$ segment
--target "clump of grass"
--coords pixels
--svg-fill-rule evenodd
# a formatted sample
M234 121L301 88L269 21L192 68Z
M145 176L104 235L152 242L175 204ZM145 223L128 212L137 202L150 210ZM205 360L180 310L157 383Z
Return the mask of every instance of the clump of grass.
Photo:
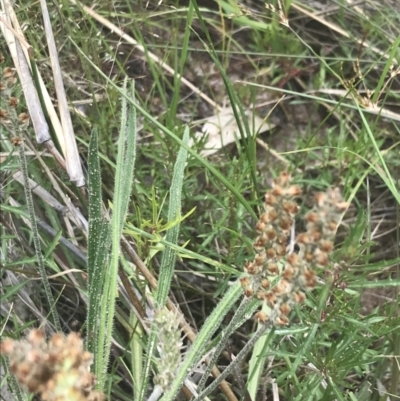
M327 15L311 9L309 2L288 2L271 1L275 7L232 10L231 2L219 1L221 9L170 8L163 3L151 14L138 4L120 0L93 9L104 19L95 24L78 2L65 0L53 17L70 98L89 114L73 117L83 159L91 136L89 155L89 208L84 199L78 200L70 183L61 183L70 196L64 207L77 204L89 220L89 237L61 214L34 197L36 213L53 225L53 236L40 233L47 274L60 273L51 282L53 294L62 295L58 288L72 289L78 301L57 297L58 311L65 301L80 314L78 325L86 329L87 348L93 353L99 385L113 399L143 401L152 392L154 399L173 400L184 382L198 400L219 386L229 401L248 394L252 400L271 391L282 399L378 401L383 394L398 393L399 318L397 305L399 280L398 230L398 186L396 105L399 70L396 66L399 27L382 8L368 19L358 8L340 5ZM222 148L217 157L204 160L200 155L202 143L191 149L183 139L183 120L194 129L193 116L207 118L229 98L235 110L239 131L235 149ZM123 191L133 183L133 196L112 189L115 177L117 125L122 95L139 113L135 180L122 174L118 184ZM175 366L152 387L156 375L162 375L165 351L160 341L152 304L149 290L156 292L156 307L176 308L168 296L175 295L184 314L179 316L173 341ZM7 210L4 252L6 268L28 279L36 276L17 266L37 263L37 259L8 260L7 249L24 246L28 255L32 246L19 207ZM277 107L286 117L271 135L257 136L250 132L242 115L253 99L257 113L260 98L270 104L284 94ZM5 335L17 336L28 325L37 325L37 321L21 322L13 309L2 321ZM98 29L107 17L143 46L143 56L136 47L115 41L117 30ZM196 78L201 91L219 103L215 106L186 90L181 76L193 77L193 70L204 72ZM371 294L382 288L386 303L363 314L363 292L368 286ZM260 188L277 175L256 228L259 236L253 246L254 223L258 217ZM38 185L47 185L40 154L29 160L29 172ZM305 217L305 232L296 236L291 229L311 197L317 203ZM292 151L280 156L286 167L276 166L269 148L293 141ZM345 205L335 187L340 187L352 205L336 241L332 239ZM39 30L25 30L39 61L45 54ZM190 155L180 162L182 172L179 184L171 186L172 165L184 148ZM62 248L66 242L88 251L88 264L75 265L71 248ZM122 211L113 234L113 258L110 266L109 214ZM225 364L223 349L229 337L235 362L221 372L216 368ZM132 94L119 89L126 75L137 78L135 103ZM18 10L22 21L36 20L36 2ZM8 173L5 189L5 204L10 194L24 194ZM41 323L46 324L45 314L55 306L49 299L39 308ZM135 158L128 151L118 167L124 174ZM185 354L178 345L181 328L190 343ZM300 102L309 116L301 125L297 119ZM71 329L72 324L63 312L60 316L63 330ZM7 299L21 291L16 287L3 290ZM231 384L228 375L234 371L240 385ZM183 218L173 195L180 193ZM20 167L10 163L0 167L7 172ZM287 167L295 179L276 173ZM177 73L165 72L166 64L173 65ZM245 263L254 249L257 254L253 261ZM253 355L249 364L242 363L250 351ZM82 65L71 67L74 56ZM102 196L114 200L104 206ZM57 25L61 16L69 24ZM106 57L113 70L104 67ZM204 374L198 383L195 372ZM269 107L262 117L269 118Z

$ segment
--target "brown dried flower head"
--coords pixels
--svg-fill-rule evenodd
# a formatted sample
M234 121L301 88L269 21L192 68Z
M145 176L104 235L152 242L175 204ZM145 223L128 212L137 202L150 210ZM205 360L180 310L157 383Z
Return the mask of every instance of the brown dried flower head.
M16 97L10 97L8 103L8 104L11 108L15 108L18 105L19 101Z
M0 120L5 120L7 118L8 114L7 110L4 109L0 109Z
M11 142L13 146L17 147L21 145L22 143L22 138L18 137L13 137L12 139L11 137Z
M24 125L28 125L29 123L29 119L30 121L29 115L26 113L24 112L18 115L18 120Z
M26 340L16 341L8 338L1 343L1 352L9 358L11 371L22 386L32 393L39 394L44 401L90 401L94 400L101 401L105 399L103 394L93 390L95 379L89 368L92 362L92 355L84 350L82 341L78 334L72 333L65 337L62 333L57 333L47 342L42 330L32 330Z
M306 231L297 236L296 241L300 252L287 255L286 246L293 223L293 219L300 209L294 199L301 194L300 187L291 184L291 176L287 173L283 173L274 181L273 188L265 194L264 210L256 226L256 230L259 234L254 243L254 248L257 253L253 262L247 262L245 268L251 283L243 287L247 297L254 296L265 301L271 310L268 321L280 326L288 324L291 305L305 302L305 291L311 290L316 286L317 280L315 269L329 265L329 255L334 246L333 240L343 212L348 208L349 204L342 199L339 189L329 190L325 193L318 193L315 197L315 208L305 215ZM275 283L271 285L272 278L282 275ZM256 315L259 322L267 320Z
M3 75L3 79L7 79L15 76L16 73L15 70L9 67L4 67L2 75Z

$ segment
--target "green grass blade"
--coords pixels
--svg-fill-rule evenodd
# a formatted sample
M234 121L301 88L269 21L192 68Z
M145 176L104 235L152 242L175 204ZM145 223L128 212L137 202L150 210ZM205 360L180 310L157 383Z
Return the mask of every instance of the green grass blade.
M193 20L193 8L191 4L189 4L186 21L186 25L184 35L182 42L182 49L179 62L179 66L177 65L175 69L179 73L174 75L174 83L173 94L171 102L168 108L168 114L167 127L174 127L176 123L176 117L181 94L181 87L182 77L184 73L185 64L187 60L188 51L192 20ZM181 42L181 39L176 36L177 41ZM176 54L176 58L179 56ZM176 47L178 44L176 42ZM178 63L176 60L176 65Z
M59 230L56 234L53 239L50 243L48 247L46 249L44 255L44 259L47 260L53 253L59 243L60 239L62 235L62 230Z
M376 104L379 98L381 90L385 84L385 80L387 80L387 75L391 67L399 62L399 58L400 54L397 54L397 60L395 60L396 56L396 53L399 53L400 43L400 36L398 36L396 40L391 47L392 47L391 51L387 60L384 68L380 76L380 78L371 100L373 104Z
M381 168L374 168L378 174L382 179L385 183L390 191L400 205L400 194L398 188L396 188L396 185L383 158L382 153L377 144L373 134L367 121L362 110L356 101L360 115L371 142L375 150L383 170L383 172Z
M98 374L100 388L104 388L110 356L117 289L117 281L120 252L120 240L129 202L134 173L136 146L136 114L131 107L128 108L127 80L125 80L123 91L121 125L118 148L116 174L111 225L111 257L104 284L102 302L100 308L100 319L97 352L97 363L95 369ZM135 102L131 98L130 102ZM133 92L133 84L132 89L131 96Z
M184 147L181 147L178 154L174 168L173 178L170 189L170 198L168 214L168 222L173 223L181 217L181 200L185 166L188 152ZM156 297L156 310L161 310L165 305L168 295L174 271L176 256L176 250L169 246L166 246L163 252L161 261L157 292ZM157 337L157 333L153 328L148 340L146 362L143 371L143 380L139 399L143 399L150 376L150 370L151 364L155 350ZM177 245L179 232L180 224L174 224L167 231L166 236L166 240L173 245ZM189 128L186 126L182 141L187 145L189 138Z
M87 332L87 344L88 350L96 355L97 337L99 310L101 302L101 297L104 287L104 268L106 259L109 252L109 225L102 216L101 176L98 149L98 133L96 128L92 133L88 151L88 181L89 203L89 223L88 246L88 264L87 268L88 274L88 299Z
M123 158L121 158L121 172L122 174L120 184L120 189L121 203L119 215L120 215L120 219L119 236L121 236L127 212L130 199L131 189L134 177L134 169L136 158L136 109L129 105L126 123L122 123L121 130L126 129L126 138L123 144ZM135 101L134 83L132 80L132 86L130 92L130 97L132 101Z
M183 147L181 147L178 154L174 169L173 177L170 192L170 198L168 214L168 222L173 222L180 218L181 214L181 205L182 189L184 176L184 172L188 151ZM161 261L159 280L156 299L157 303L157 308L162 308L165 304L169 291L174 270L176 255L176 251L167 246L164 250ZM165 239L172 244L177 244L180 225L179 224L175 224L167 231ZM186 126L182 141L187 144L189 140L189 128Z

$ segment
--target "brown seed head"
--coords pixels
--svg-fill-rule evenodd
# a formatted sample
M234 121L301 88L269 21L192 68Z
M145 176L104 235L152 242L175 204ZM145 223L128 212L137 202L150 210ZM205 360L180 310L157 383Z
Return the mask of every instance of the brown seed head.
M278 256L285 256L286 254L286 246L280 245L276 245L275 248L276 252Z
M305 301L306 297L304 293L300 291L296 292L293 292L291 295L292 300L296 303L303 303Z
M286 171L282 171L279 176L275 179L274 178L274 183L277 184L284 186L286 186L291 181L291 177L289 173Z
M294 253L292 253L288 256L287 261L291 266L297 266L299 262L299 258L298 254Z
M270 241L274 240L277 236L277 233L272 227L270 228L269 229L265 231L265 234L269 241Z
M314 254L311 252L305 252L304 256L304 260L308 263L312 263L314 259Z
M8 104L11 108L15 108L18 105L19 101L16 97L10 97L8 103Z
M282 314L286 316L289 315L290 311L291 311L291 307L286 303L284 303L280 305L279 309L281 313Z
M266 223L262 222L263 221L259 221L256 223L256 227L255 227L257 232L259 233L263 232L266 228L267 227Z
M289 283L286 279L282 278L273 288L272 291L278 296L280 296L286 294L290 292L292 288L292 284Z
M279 227L283 230L290 230L291 226L292 228L293 223L292 219L288 216L283 216L279 221Z
M259 311L255 314L255 318L259 321L263 323L267 321L268 320L268 316L265 312L261 311Z
M250 285L250 281L249 277L241 277L239 280L242 287L246 287Z
M327 253L325 252L317 252L317 253L315 256L315 260L316 264L320 266L324 266L328 265L329 261L329 258Z
M30 332L27 339L28 339L29 343L35 346L38 346L44 343L45 341L45 335L43 331L39 329L35 329L31 331Z
M14 344L15 344L14 340L10 339L11 338L7 338L1 342L0 345L0 350L1 354L3 354L7 355L13 352L14 348Z
M333 220L329 221L326 225L326 228L330 231L335 232L337 228L338 223Z
M50 343L51 347L56 348L62 349L64 345L65 340L64 335L60 333L55 333L50 340Z
M320 244L319 242L319 247L323 252L327 252L328 253L332 251L334 246L333 242L328 240L321 240Z
M26 113L21 113L20 115L19 113L18 119L21 123L26 125L29 124L29 115Z
M273 189L271 190L271 194L276 197L280 197L284 194L284 190L281 186L277 185L274 185Z
M262 213L260 217L260 220L259 221L266 224L269 223L269 219L268 214L267 212L263 213Z
M254 259L254 263L258 266L263 266L264 262L266 261L266 257L265 252L261 252L259 255L258 253Z
M259 273L260 271L260 267L258 266L253 262L246 262L245 269L249 275L255 275Z
M319 221L319 217L317 213L315 212L310 212L306 214L305 219L308 223L317 223Z
M4 120L8 115L8 112L4 109L0 109L0 120Z
M277 297L276 296L273 292L269 291L270 292L265 293L264 299L267 304L270 308L273 308L275 305L277 301Z
M265 278L261 280L261 286L265 289L266 289L270 287L270 283L268 279Z
M309 236L310 242L315 244L316 243L320 241L322 237L322 233L318 230L313 230L309 232Z
M286 245L287 241L287 236L282 234L280 235L279 235L276 242L281 245Z
M310 239L308 234L306 233L302 233L297 236L297 240L296 240L298 244L306 244L310 243Z
M274 221L278 218L278 212L274 209L270 209L272 210L268 211L268 217L269 221L273 222Z
M272 193L268 192L265 195L265 201L266 205L272 206L276 204L277 202L277 198Z
M342 202L337 203L335 206L335 207L339 213L341 213L348 209L350 205L350 203L342 201Z
M3 78L6 79L12 77L14 77L15 73L15 70L9 67L7 67L3 69Z
M270 275L275 275L279 274L279 269L277 264L272 262L269 262L267 266L267 270Z
M272 248L268 248L266 251L266 255L268 259L272 259L276 257L276 251Z
M296 273L296 269L289 264L287 264L282 274L282 277L286 280L290 282L294 277Z
M302 272L300 276L300 278L304 287L307 289L313 289L316 285L316 275L314 271L308 268L305 268Z
M275 324L279 326L284 326L289 324L289 320L286 316L282 315L278 316L275 320Z
M16 83L17 82L17 78L15 76L11 76L13 77L9 77L6 81L6 84L8 88L12 88Z
M293 215L297 214L298 210L298 206L295 202L284 200L282 203L282 209L287 213L291 215Z
M327 195L324 193L320 192L315 195L315 202L318 207L322 207L324 204L327 198Z
M301 195L302 191L300 187L296 185L292 185L294 186L291 186L285 191L286 195L293 197L296 197Z

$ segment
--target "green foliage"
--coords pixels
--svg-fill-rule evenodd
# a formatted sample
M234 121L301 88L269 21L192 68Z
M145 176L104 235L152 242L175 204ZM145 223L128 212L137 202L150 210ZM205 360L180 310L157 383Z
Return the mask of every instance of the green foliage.
M110 231L111 231L111 253L108 266L100 265L105 271L101 276L106 276L104 283L100 282L95 283L94 292L98 303L99 285L103 284L101 301L98 313L99 325L95 356L95 372L98 379L100 388L104 389L108 370L115 313L116 296L117 288L118 267L120 260L120 244L122 232L128 208L133 180L133 173L135 164L137 132L136 127L136 112L134 108L128 107L127 97L131 96L131 101L134 101L134 86L128 93L127 86L127 80L125 80L123 91L121 124L118 148L115 178L115 184ZM95 198L93 199L94 217L98 217L99 206L98 189L93 188ZM100 234L103 238L107 238L105 226ZM97 247L105 245L97 242ZM96 169L95 163L92 168Z
M96 332L98 333L100 323L98 320L103 290L105 284L104 280L107 269L107 263L110 245L110 226L103 216L102 212L101 177L100 166L98 152L98 131L94 128L91 137L88 154L88 167L89 217L88 246L88 260L87 264L88 280L88 291L89 297L88 301L87 330L87 345L89 352L96 353L98 345Z
M263 389L270 398L273 382L282 400L324 400L378 401L398 391L399 319L397 306L400 256L395 248L399 238L398 75L391 76L399 60L399 30L394 13L379 3L372 15L341 3L327 15L305 2L281 1L291 29L279 23L277 15L256 2L245 15L236 1L220 0L209 9L198 0L184 7L181 2L146 9L143 2L121 0L98 4L94 11L122 28L145 48L143 53L91 18L73 1L61 0L60 13L49 3L71 106L83 111L72 116L82 159L88 163L88 206L51 157L43 154L25 157L25 175L60 201L64 192L89 220L88 234L66 223L67 208L61 213L37 195L27 196L12 176L20 167L18 155L9 142L11 135L2 125L2 145L7 152L1 160L2 188L2 269L23 278L16 284L3 286L0 300L8 305L21 297L34 312L22 321L16 309L4 309L1 320L3 334L18 337L50 315L57 325L56 303L65 330L80 330L86 334L87 349L94 354L94 371L110 399L145 400L151 391L155 356L159 357L156 336L149 317L154 308L146 279L129 252L119 246L123 236L159 283L154 293L157 308L164 307L168 294L174 295L186 320L182 323L195 328L196 339L182 354L182 363L169 392L161 400L175 400L183 382L207 355L211 361L199 383L198 393L208 389L212 364L228 364L221 354L229 338L235 358L248 343L253 353L250 361L245 357L238 368L253 400ZM272 179L287 167L305 193L300 202L304 213L316 192L339 186L352 206L342 222L329 266L318 271L319 284L302 306L296 306L290 314L291 326L267 331L249 321L259 303L240 303L242 291L236 280L242 274L245 263L253 257L254 223L260 211L260 200ZM238 126L236 142L208 158L201 155L208 136L190 141L215 110L184 84L185 77L220 106L232 106ZM36 29L38 5L28 1L17 10L18 17L32 29L25 29L39 71L47 77L43 31ZM251 121L244 115L249 110L273 122L276 128L260 135L250 131ZM40 277L48 297L28 296L27 286ZM139 302L135 305L118 278L118 269L125 273ZM62 188L57 191L38 161L40 156ZM73 247L65 248L66 242L88 255L78 263ZM385 301L367 308L366 294ZM15 384L10 385L19 400L29 399ZM49 224L51 231L28 226L33 222ZM239 399L243 395L228 376L228 383ZM161 64L170 64L177 73L166 73ZM303 222L296 220L296 233L301 231ZM135 88L128 85L128 77L135 79ZM215 390L210 399L224 397ZM302 14L297 7L307 8L309 15ZM270 153L276 149L283 162ZM58 273L50 282L46 276ZM48 299L49 290L57 296ZM52 91L52 81L45 82Z

